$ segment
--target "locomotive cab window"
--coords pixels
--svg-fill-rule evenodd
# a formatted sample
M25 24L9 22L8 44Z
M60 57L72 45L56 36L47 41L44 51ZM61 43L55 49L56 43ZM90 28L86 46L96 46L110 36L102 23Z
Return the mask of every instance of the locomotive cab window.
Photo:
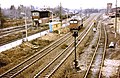
M34 12L33 14L32 12L32 16L39 16L39 13L38 12Z
M73 23L79 23L76 21L70 21L71 25Z
M75 23L72 21L70 21L70 23Z
M74 23L77 23L77 21L74 21Z

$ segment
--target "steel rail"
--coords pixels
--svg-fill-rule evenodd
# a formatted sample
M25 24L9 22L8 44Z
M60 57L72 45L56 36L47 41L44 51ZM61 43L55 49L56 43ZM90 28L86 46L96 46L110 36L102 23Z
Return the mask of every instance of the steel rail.
M20 66L32 59L32 58L36 57L38 54L42 53L44 51L51 48L50 47L55 45L56 47L59 46L60 43L64 42L63 39L65 38L65 40L67 40L67 38L69 38L70 33L67 34L59 39L47 46L47 47L44 48L42 50L36 53L33 56L31 56L24 61L22 62L21 63L10 69L4 73L0 75L0 77L2 77L8 73L14 70L15 69ZM56 43L59 43L59 44L56 45ZM52 49L51 50L53 50L55 47ZM61 41L61 40L63 40ZM61 42L59 43L59 42Z
M56 70L57 71L57 70L67 59L73 52L74 51L74 47L72 48L68 51L68 54L60 61L60 63L57 64L56 66L53 68L53 70L50 71L45 77L45 78L50 78L52 76L52 74L54 74ZM86 37L90 30L90 31L93 25L93 23L91 25L90 28L87 30L87 32L84 32L82 34L84 34L84 36L81 35L82 37L79 42L79 40L76 46L78 46L83 40ZM84 33L85 33L85 34ZM74 43L74 42L73 43Z
M105 38L105 42L104 46L105 44L103 54L102 59L103 57L102 62L100 66L99 78L101 78L102 72L102 70L104 63L106 52L107 41L108 37L107 39L107 34L105 26L104 26Z
M6 74L15 69L21 65L28 61L32 58L33 58L40 53L54 44L53 42L52 44L51 44L45 48L40 51L41 52L38 52L24 61L12 68L6 72L1 75L0 76L1 77ZM20 73L20 71L18 71L18 73L13 75L13 77ZM65 37L63 37L59 39L54 42L57 42L61 39ZM24 70L27 66L28 67L28 65L24 67ZM31 65L33 63L32 61ZM23 70L22 68L21 72ZM68 34L67 33L67 35L68 35ZM29 63L29 65L30 65L30 64ZM11 77L12 77L12 76L11 75Z
M65 56L65 58L63 58L63 60L62 59L60 63L58 63L58 65L53 69L53 71L49 73L49 75L46 76L47 78L50 77L62 64L69 56L73 52L74 48L72 48L72 51L70 47L73 45L74 42L71 43L64 51L61 52L55 59L48 64L42 69L33 77L36 78L40 76L40 74L41 74L53 63L66 51L69 53ZM80 38L81 40L78 42L77 46L79 45L88 33L92 27L93 25L93 23L90 24L90 26L87 26L87 28L79 36L77 39ZM70 49L69 51L66 50ZM86 33L86 34L83 34ZM90 28L88 29L88 28ZM87 32L86 32L87 31ZM81 37L81 38L80 37Z
M84 76L84 78L87 78L89 74L89 72L93 63L95 57L97 53L98 49L100 45L100 42L102 38L102 30L101 29L102 25L100 28L99 36L100 35L98 40L97 45L91 60L86 72ZM103 50L102 54L102 58L100 66L100 69L98 73L99 73L99 78L101 75L100 76L102 67L101 65L103 64L105 56L106 47L107 41L107 37L105 29L104 30L104 35L105 37Z

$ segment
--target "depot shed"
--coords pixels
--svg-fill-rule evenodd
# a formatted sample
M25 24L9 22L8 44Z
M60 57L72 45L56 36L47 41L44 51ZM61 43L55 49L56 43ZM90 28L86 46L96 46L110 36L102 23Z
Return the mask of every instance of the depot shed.
M62 22L50 22L49 25L49 31L52 32L56 30L60 30L62 26L61 23Z

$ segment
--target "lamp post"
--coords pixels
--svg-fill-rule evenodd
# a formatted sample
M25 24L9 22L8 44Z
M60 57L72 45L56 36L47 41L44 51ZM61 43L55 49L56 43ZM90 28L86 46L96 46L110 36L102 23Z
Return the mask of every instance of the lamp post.
M26 41L28 41L27 36L28 36L27 33L27 22L26 17L26 13L21 12L21 14L25 16L25 26L26 34L25 32L26 36Z

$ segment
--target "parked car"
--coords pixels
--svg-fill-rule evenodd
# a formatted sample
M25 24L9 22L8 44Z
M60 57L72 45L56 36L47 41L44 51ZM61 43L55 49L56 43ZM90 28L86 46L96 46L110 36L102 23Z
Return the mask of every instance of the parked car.
M115 43L114 42L110 42L109 47L110 48L115 48Z

